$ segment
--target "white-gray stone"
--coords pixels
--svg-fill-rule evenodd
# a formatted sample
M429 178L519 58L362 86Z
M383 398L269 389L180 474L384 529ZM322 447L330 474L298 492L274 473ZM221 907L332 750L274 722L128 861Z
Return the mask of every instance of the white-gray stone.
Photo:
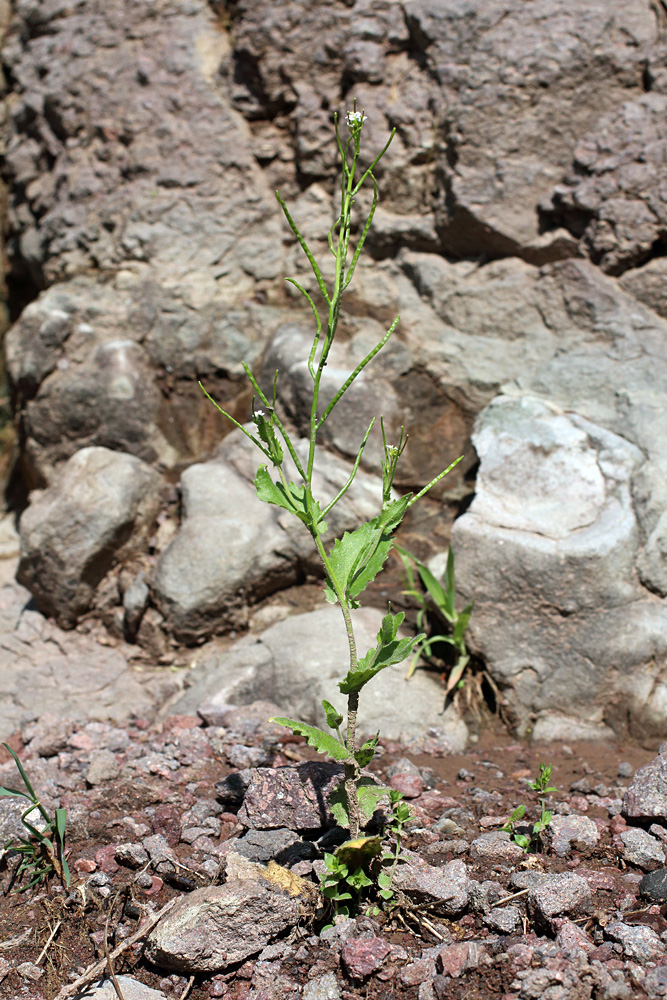
M33 496L20 521L21 555L17 577L31 592L39 608L44 614L55 617L62 627L72 627L83 613L88 610L97 586L114 563L145 547L158 510L162 480L160 475L146 463L131 455L99 447L83 448L70 458L49 488Z
M479 417L473 437L481 462L475 499L467 512L455 523L452 538L457 561L457 579L464 597L475 596L475 610L469 627L472 647L483 655L491 672L513 691L513 703L521 718L519 728L524 732L537 718L578 714L583 725L605 732L600 725L608 693L600 679L615 668L621 655L626 669L644 662L647 648L655 648L659 658L667 652L667 608L651 600L638 583L635 567L639 546L639 531L630 493L631 476L643 457L635 445L573 413L567 413L537 397L498 396Z
M258 637L248 635L221 652L214 642L194 657L201 664L191 675L191 685L184 696L172 707L174 712L193 712L200 706L205 717L213 717L216 705L244 704L259 698L275 702L288 717L319 725L325 724L321 701L327 699L342 710L345 706L345 697L338 693L336 685L345 675L349 652L346 634L339 606L326 605L320 610L290 617L273 625ZM359 724L361 732L371 735L378 730L388 739L406 739L423 734L431 726L443 730L453 749L463 749L467 740L467 726L451 708L445 714L443 688L438 678L419 670L409 681L405 681L406 663L386 667L376 676L360 698ZM384 612L368 607L352 612L360 655L374 647Z
M141 983L127 975L118 975L116 978L125 1000L166 1000L165 994ZM91 984L81 993L77 994L74 1000L117 1000L118 995L111 979L103 979Z
M653 870L663 866L665 861L665 850L663 844L645 830L633 827L621 831L619 835L623 845L622 855L625 861L638 866L646 871Z
M599 840L599 832L595 823L588 816L574 815L569 816L553 815L548 828L552 838L551 847L559 857L564 857L572 852L572 841L580 841L593 848Z
M629 925L621 921L616 921L606 926L604 932L606 937L621 944L626 958L645 963L653 961L665 954L666 946L652 929L646 926L636 925Z

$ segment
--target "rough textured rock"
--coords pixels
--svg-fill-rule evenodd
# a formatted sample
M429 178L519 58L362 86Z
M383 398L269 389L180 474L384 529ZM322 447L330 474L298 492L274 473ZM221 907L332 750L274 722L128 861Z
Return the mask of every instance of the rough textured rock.
M56 717L124 721L134 716L153 717L159 706L182 689L181 681L172 673L138 672L132 664L133 648L123 643L112 646L101 644L95 635L71 631L64 632L29 605L30 594L16 583L0 588L0 687L4 694L0 706L0 739L5 739L24 722L49 714ZM5 604L6 619L1 615Z
M643 926L634 926L626 924L621 921L617 921L608 925L605 929L605 934L608 938L621 944L625 957L641 962L654 961L665 954L666 946L651 928Z
M654 253L664 253L667 243L667 191L662 184L654 182L662 172L667 144L667 129L666 125L667 95L653 92L626 103L601 118L595 127L575 146L573 172L564 185L557 186L553 194L554 214L578 236L583 236L583 243L593 260L609 273L619 273L643 263Z
M558 856L563 857L571 853L573 841L579 841L592 848L597 844L600 834L596 825L589 817L577 815L568 816L554 815L549 826L552 837L551 846Z
M280 714L318 725L325 724L321 703L323 698L332 699L336 682L342 678L349 655L346 635L338 607L326 606L320 610L290 617L270 627L258 636L246 636L221 653L214 643L197 657L201 667L192 677L192 685L174 707L174 711L194 711L200 706L204 717L212 718L216 705L242 704L260 697L269 699L281 707ZM383 736L391 740L422 735L430 726L444 730L446 740L453 749L465 747L468 728L452 708L443 714L444 700L440 680L419 670L409 682L405 681L406 667L404 663L383 669L374 680L372 696L361 699L359 723L362 732L371 734L381 729ZM374 608L362 608L353 612L359 650L373 648L384 613Z
M280 241L277 205L248 146L247 129L217 87L217 70L230 56L230 40L207 3L161 0L148 15L140 4L124 10L93 0L70 10L59 4L25 4L18 9L5 53L14 81L15 101L8 144L8 168L16 196L10 213L15 277L38 290L53 284L10 336L8 369L12 383L23 395L27 452L34 475L48 476L54 464L88 443L116 447L170 465L183 458L193 459L219 435L222 424L191 380L204 375L221 400L234 407L241 359L256 360L270 309L245 301L259 284L272 281L280 272Z
M145 548L158 510L162 480L158 473L145 463L133 456L103 448L86 448L76 453L64 466L57 479L48 489L36 495L20 519L21 555L17 577L21 583L30 589L39 609L65 627L72 627L83 613L88 610L97 586L115 562Z
M631 498L632 474L641 461L641 452L626 440L576 414L567 413L533 396L498 396L479 417L473 438L480 460L475 499L467 513L456 522L453 535L459 582L476 600L471 637L482 636L479 647L496 677L513 690L513 709L526 720L531 709L552 713L577 707L592 722L601 722L607 695L599 690L601 673L640 666L646 648L655 649L661 662L667 652L667 608L651 599L638 583L635 568L639 544L639 529ZM564 642L570 653L563 658Z
M622 830L619 835L623 845L622 855L625 861L635 865L647 871L659 868L665 864L665 853L664 846L654 837L644 830L633 828Z
M241 823L256 830L274 830L288 827L298 830L311 830L333 825L335 821L329 805L330 794L342 780L344 773L343 766L334 763L313 761L293 767L270 769L258 768L253 771L238 817Z
M377 172L382 204L368 242L375 259L359 266L325 389L327 393L400 312L403 320L394 344L323 429L326 444L349 461L359 424L384 409L390 431L403 421L412 436L399 486L419 486L460 453L466 458L443 489L461 491L476 460L468 439L472 421L496 395L532 396L597 429L582 453L588 473L567 480L590 488L597 464L607 500L625 491L628 563L620 568L608 552L578 570L575 611L567 610L575 542L593 527L573 528L564 540L497 526L475 538L477 564L490 568L482 580L459 559L459 587L477 602L471 635L523 733L553 709L600 732L603 723L648 740L666 734L665 642L667 462L664 429L666 311L660 283L666 224L663 188L665 72L662 7L645 0L532 0L403 0L329 4L323 0L241 0L228 9L204 0L160 0L154 5L23 1L15 5L3 57L12 91L6 134L12 298L18 321L6 339L8 375L21 438L21 471L29 488L51 483L57 467L84 446L108 447L170 469L209 458L228 426L195 386L199 377L232 414L246 420L249 404L240 361L247 360L264 379L277 359L284 370L282 407L303 430L303 369L289 355L313 320L281 279L291 273L312 288L307 263L281 218L271 191L278 185L317 251L334 217L329 194L336 156L330 130L332 114L357 98L366 111L369 148L380 149L391 126L398 129L390 156ZM160 564L156 597L187 641L242 623L241 603L298 579L309 557L306 546L258 513L243 518L243 532L218 523L219 511L196 523L186 517L168 558ZM641 452L632 474L606 463L601 432L611 432ZM219 480L241 510L246 493L229 454ZM159 646L158 612L150 606L137 635L141 644ZM512 565L503 585L498 530L512 530ZM530 578L541 559L548 586L530 589L521 582L523 562ZM523 495L528 520L540 522L540 504ZM592 576L611 569L622 573L606 587ZM502 589L505 605L494 619L492 592ZM376 437L365 454L369 469L379 453ZM554 553L569 545L561 575ZM199 568L186 565L189 551L202 557Z
M623 815L630 819L645 821L657 820L663 822L667 813L667 743L661 745L659 753L650 763L636 770L623 800Z
M260 878L228 880L224 885L198 889L180 898L147 938L146 953L149 960L162 968L185 973L218 971L257 953L274 937L298 921L301 908L299 900L271 887L271 883Z
M529 889L527 900L527 910L539 932L551 930L553 918L565 915L578 915L579 911L591 901L592 895L587 882L579 874L566 872L558 875L547 876L536 885Z
M126 975L118 975L116 978L125 1000L167 1000L164 993L147 986ZM91 984L85 992L77 995L73 1000L113 1000L118 996L113 983L110 979L102 979Z
M429 865L418 858L413 858L407 863L398 866L394 875L394 885L417 903L428 903L437 908L437 911L449 916L460 914L467 905L470 882L464 862L456 858L440 868Z

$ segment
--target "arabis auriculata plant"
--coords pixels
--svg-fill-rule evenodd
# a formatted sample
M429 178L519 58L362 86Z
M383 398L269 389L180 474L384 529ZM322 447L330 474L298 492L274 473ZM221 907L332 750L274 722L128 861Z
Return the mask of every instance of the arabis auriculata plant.
M396 445L389 444L381 421L384 456L382 463L382 493L377 516L335 541L332 547L325 547L326 517L352 486L375 419L371 422L364 435L347 481L332 499L315 498L312 487L318 433L350 386L391 337L399 321L398 316L376 346L360 361L328 403L320 400L321 380L336 333L343 295L352 279L374 215L378 199L378 185L373 172L392 142L395 129L379 154L365 170L359 165L362 136L366 116L355 108L345 116L348 134L342 137L334 115L335 136L342 167L339 213L328 234L328 246L333 259L333 274L327 280L279 193L275 193L286 219L309 262L317 284L316 298L322 302L327 315L325 330L311 293L293 278L287 279L300 291L312 310L316 327L307 365L312 382L308 458L303 462L276 411L278 371L274 379L271 399L264 393L247 364L243 366L263 409L253 409L251 430L221 410L256 445L267 461L257 469L255 483L258 499L288 511L305 525L312 537L325 570L325 599L340 606L348 640L349 668L338 686L347 699L347 719L328 701L322 702L327 724L336 735L295 720L280 718L274 720L305 737L310 745L344 765L345 781L334 810L339 820L349 826L351 840L357 839L363 816L370 818L383 791L360 774L373 758L379 733L360 746L357 737L357 716L360 692L381 670L408 657L423 635L412 638L398 636L404 615L388 612L383 619L375 647L359 657L351 613L364 590L381 570L393 543L392 535L410 507L461 460L453 463L417 494L395 498L392 490L398 461L408 441L402 427ZM352 209L360 189L369 182L373 189L372 204L354 248L352 244ZM298 482L289 481L285 468L286 450L297 472Z

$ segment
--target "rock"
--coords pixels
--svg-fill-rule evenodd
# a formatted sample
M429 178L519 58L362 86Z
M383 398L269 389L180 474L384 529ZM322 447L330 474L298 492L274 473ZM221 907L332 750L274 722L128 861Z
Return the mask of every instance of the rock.
M275 858L281 864L285 863L280 855L285 853L299 841L298 837L292 830L285 828L262 830L249 829L246 834L235 842L235 851L253 862L266 862Z
M626 650L628 665L635 654L612 621L618 619L618 608L624 607L624 630L628 619L634 620L644 643L667 643L667 609L644 601L634 567L638 549L638 531L629 484L641 456L634 446L576 414L566 413L536 397L497 397L478 419L474 439L481 462L474 501L468 511L455 523L452 540L457 556L457 578L463 597L474 592L476 604L470 630L472 648L480 651L494 674L512 685L514 703L522 713L529 703L548 716L578 707L586 722L601 722L600 683L583 662L608 663L612 633L618 641L613 648ZM512 615L502 609L507 593L512 593ZM546 606L558 610L558 620L541 613ZM569 498L565 506L556 501L563 489ZM562 658L564 636L572 653ZM560 738L571 738L575 733L568 729Z
M120 769L115 754L108 750L103 749L95 751L91 754L90 763L86 772L86 780L89 785L94 786L98 785L105 781L111 780L117 777L120 772Z
M440 948L436 960L436 970L442 974L454 978L460 978L463 973L469 970L476 969L491 962L487 949L483 943L475 941L453 943Z
M164 993L147 986L126 975L117 975L117 980L125 1000L167 1000ZM96 982L92 983L84 993L77 994L74 1000L115 1000L117 994L111 980L102 978Z
M620 276L619 281L620 286L635 298L642 302L661 316L667 319L667 299L665 295L665 284L667 277L667 262L664 257L656 257L643 266L627 270Z
M659 998L667 996L667 969L664 965L656 968L649 970L642 984L642 987L648 996Z
M0 633L2 646L11 654L0 658L0 686L4 693L0 706L0 732L4 739L17 729L25 718L41 717L48 713L53 717L107 720L122 722L133 716L154 717L157 707L181 690L181 682L173 675L162 675L151 672L141 675L131 665L131 648L121 643L114 647L101 645L94 636L74 631L63 632L35 610L24 609L15 630Z
M572 852L572 841L579 841L592 848L597 844L600 835L596 824L589 817L576 815L566 816L554 815L549 826L552 837L551 847L559 857L565 857Z
M663 868L658 868L648 873L640 882L639 887L641 894L652 903L663 903L667 901L667 869Z
M85 445L117 448L166 466L195 459L218 442L223 424L194 381L202 376L218 400L234 410L243 358L253 365L261 353L265 331L279 323L273 304L250 303L256 282L266 285L281 274L282 229L273 192L249 147L249 134L218 81L218 69L230 60L230 40L205 0L180 5L159 0L158 21L145 20L145 9L110 13L96 1L91 8L25 8L15 14L16 43L7 55L17 79L16 118L12 117L7 151L12 165L11 249L14 267L41 297L23 313L8 342L10 379L23 399L29 472L48 478L52 467ZM141 67L134 53L135 38L141 38ZM55 133L47 123L50 108L58 121ZM26 127L26 117L33 119L39 142ZM51 169L47 174L41 166L48 147ZM61 50L77 51L74 59L59 57ZM26 39L38 30L41 41L33 45ZM91 122L104 123L91 132Z
M525 857L525 853L522 848L511 840L510 834L505 831L497 830L482 834L470 843L470 857L473 861L493 866L509 864L516 864Z
M248 786L252 777L252 770L233 772L215 784L216 794L219 800L226 809L237 809L242 803Z
M263 768L254 769L238 816L239 821L246 826L256 830L273 830L283 828L302 831L336 825L328 804L332 791L341 783L344 773L344 766L330 762L311 761L302 763L295 767Z
M636 770L623 799L623 814L626 818L640 821L663 820L667 812L667 742L660 746L659 754L648 764Z
M577 914L590 903L592 896L587 882L580 875L568 872L546 877L536 885L530 888L527 897L527 910L538 932L548 932L553 926L552 919L563 915L572 916Z
M318 976L306 983L303 989L302 1000L341 1000L341 993L335 975L330 972Z
M115 849L114 854L114 860L120 865L126 866L131 869L138 869L143 867L149 861L149 857L148 853L140 843L127 843L118 845Z
M21 978L33 982L37 982L44 974L44 970L34 963L27 961L21 963L16 967L16 971Z
M618 920L607 925L604 930L605 935L608 939L620 943L626 958L637 961L643 964L655 961L665 954L666 946L651 928L639 925L629 925Z
M554 190L552 212L560 224L564 224L578 236L583 234L583 243L591 258L605 270L615 275L644 263L663 239L664 227L667 220L667 200L661 190L651 183L667 145L665 122L667 95L653 92L626 102L601 118L594 128L581 139L575 149L572 174Z
M464 862L456 858L441 867L434 867L417 858L411 858L407 863L399 865L395 871L393 885L416 903L428 903L447 916L459 915L465 908L468 900L469 880Z
M665 850L658 840L645 831L637 828L630 828L619 833L623 846L622 855L625 861L649 871L665 864Z
M356 980L363 980L379 970L391 949L387 941L371 934L365 934L359 937L351 937L344 942L341 954L341 963L347 975Z
M510 935L516 932L521 925L522 914L518 907L510 904L492 909L482 917L484 923L490 930L498 932L505 935Z
M185 974L220 971L257 953L276 936L298 922L301 912L300 901L285 894L260 877L244 880L230 879L223 885L197 889L180 899L151 932L146 943L146 957L158 967Z
M569 920L565 920L560 927L557 936L557 944L566 959L570 961L578 961L582 954L589 954L595 948L584 929L579 925Z
M389 783L390 787L398 791L407 799L418 798L422 793L424 788L422 779L420 775L406 774L397 774L392 777Z
M280 714L320 726L326 725L320 701L325 698L336 703L335 685L344 675L346 658L350 657L339 607L327 606L320 610L292 616L272 626L259 635L245 637L220 652L214 643L198 655L199 669L191 676L192 684L185 696L174 705L174 711L191 711L200 706L207 718L212 718L215 706L247 702L259 697L267 698L281 706ZM359 720L361 732L370 735L379 729L385 738L394 740L421 735L431 727L444 728L450 751L463 749L467 741L467 728L455 712L442 716L444 699L441 682L424 671L418 671L409 682L405 681L406 664L402 663L384 669L374 678L372 697L361 697ZM353 612L358 648L365 650L374 647L384 613L374 608L365 607Z
M73 627L78 619L90 606L95 589L113 564L140 550L146 545L159 506L161 477L147 465L135 457L103 448L87 448L81 450L66 463L57 482L34 498L20 520L21 554L17 579L31 591L40 610L46 615L55 617L61 627Z

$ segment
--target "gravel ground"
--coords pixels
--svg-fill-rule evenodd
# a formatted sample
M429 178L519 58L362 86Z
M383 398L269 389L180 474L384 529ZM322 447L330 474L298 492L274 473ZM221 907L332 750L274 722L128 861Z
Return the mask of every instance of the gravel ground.
M632 776L656 756L652 751L619 744L525 745L489 731L466 753L447 756L435 733L403 746L385 743L372 769L406 796L413 810L405 842L408 860L397 872L400 904L387 913L341 920L326 931L316 892L278 931L247 915L219 968L202 968L220 930L200 932L166 958L154 935L143 934L111 961L123 999L228 997L232 1000L383 998L426 1000L461 997L617 998L667 995L667 913L664 866L667 831L657 817L623 818L624 799L635 803L660 792L657 771ZM201 893L230 892L243 865L251 864L249 879L276 861L310 886L316 884L329 823L311 789L330 779L332 765L314 764L312 749L267 721L272 706L257 703L229 713L222 726L204 726L198 717L173 716L156 725L139 718L123 727L97 722L73 723L46 716L11 737L46 808L66 807L72 884L68 893L55 880L21 894L9 890L16 858L4 855L0 904L0 997L52 1000L108 950L112 952L171 900L188 913ZM551 824L540 853L526 854L497 829L522 801L529 819L537 818L537 796L525 784L538 773L540 761L552 764ZM4 841L17 830L17 804L0 799L0 833ZM275 921L291 893L272 884L269 911ZM17 787L15 766L5 753L0 782ZM111 982L85 997L118 997Z

